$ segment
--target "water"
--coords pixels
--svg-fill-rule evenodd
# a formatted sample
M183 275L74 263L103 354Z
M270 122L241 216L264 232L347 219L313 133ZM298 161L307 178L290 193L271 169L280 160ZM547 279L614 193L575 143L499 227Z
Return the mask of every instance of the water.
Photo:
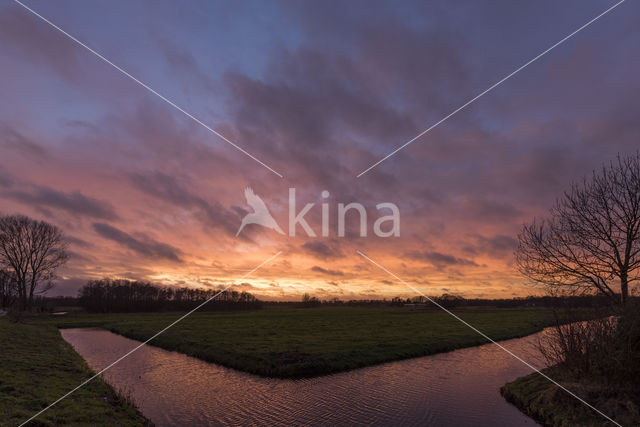
M248 425L374 425L501 426L537 425L534 421L505 401L499 393L499 388L506 383L531 372L529 368L493 344L400 361L312 379L284 380L258 377L202 361L192 357L150 346L143 347L114 366L104 374L105 380L114 387L131 395L143 414L158 426L239 424ZM94 371L99 371L140 343L107 331L94 329L63 329L61 334L87 362ZM508 349L535 366L543 367L535 348L537 335L500 342Z

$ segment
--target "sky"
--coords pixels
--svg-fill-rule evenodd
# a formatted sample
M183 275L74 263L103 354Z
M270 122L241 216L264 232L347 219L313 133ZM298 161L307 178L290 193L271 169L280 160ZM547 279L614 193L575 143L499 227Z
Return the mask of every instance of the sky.
M542 292L519 275L512 259L521 225L544 216L564 190L616 156L634 153L640 146L640 56L640 2L622 4L366 174L358 174L616 3L612 1L494 1L490 2L278 1L23 1L29 7L282 175L275 174L14 2L2 0L0 10L0 214L23 214L59 225L69 242L70 260L60 272L53 295L74 295L87 280L109 277L145 280L168 285L218 287L231 283L264 299L295 300L306 292L321 298L360 299L416 296L414 292L357 254L359 250L428 296L450 293L467 297L521 297ZM235 237L243 217L251 211L243 194L247 186L263 199L276 221L288 232L289 188L295 188L297 209L314 202L305 219L319 236L309 238L298 225L295 238L252 224ZM372 231L376 219L389 213L375 209L378 203L394 203L400 211L400 236L378 237ZM359 218L351 212L346 218L346 237L337 236L338 203L360 202L367 210L368 237L359 236ZM329 236L320 236L323 202L328 205ZM239 278L281 250L280 256L248 277Z

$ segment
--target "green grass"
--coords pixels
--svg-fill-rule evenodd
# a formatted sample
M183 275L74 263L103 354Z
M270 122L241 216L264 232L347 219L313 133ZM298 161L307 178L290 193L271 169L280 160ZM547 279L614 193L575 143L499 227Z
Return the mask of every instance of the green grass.
M502 395L522 411L546 426L595 426L614 425L602 416L537 373L534 373L518 379L513 382L507 384L501 388ZM542 371L546 374L620 424L625 426L640 425L640 408L638 404L638 391L634 388L623 388L619 386L607 385L605 379L596 380L583 377L575 378L558 365Z
M324 307L311 309L274 308L248 312L196 313L153 340L150 344L163 348L176 351L229 367L265 376L287 378L317 376L402 359L433 354L486 343L485 339L446 313L439 310L413 310L405 308L378 308ZM533 308L505 309L467 309L455 310L459 316L494 339L498 340L524 336L538 331L554 322L550 310ZM100 327L137 340L144 341L181 315L174 313L122 314L99 314L71 313L67 317L38 319L30 321L63 327Z
M31 325L11 323L5 318L0 318L0 426L18 425L93 375L81 357L64 341L55 327L51 325ZM37 418L31 425L75 425L79 426L94 425L106 425L141 426L146 424L145 420L137 411L100 379L96 379Z

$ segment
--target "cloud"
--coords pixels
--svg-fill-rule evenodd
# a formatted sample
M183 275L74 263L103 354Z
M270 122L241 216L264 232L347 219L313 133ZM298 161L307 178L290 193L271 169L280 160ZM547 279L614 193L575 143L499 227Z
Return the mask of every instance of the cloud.
M505 257L511 255L516 248L518 244L517 240L511 236L501 235L490 236L492 237L477 236L477 250L498 258Z
M249 292L255 292L256 290L260 290L261 288L255 286L247 282L241 282L243 283L235 284L228 289L231 293L231 291L235 291L242 292L242 291ZM221 288L223 289L227 287L223 284L221 284L217 286Z
M2 187L7 188L12 186L14 181L13 182L13 178L0 167L0 187Z
M177 207L186 208L197 208L202 213L204 225L210 227L219 227L234 235L239 224L240 220L237 214L233 211L225 208L219 202L215 201L208 202L203 198L193 193L175 177L160 172L148 173L150 174L135 173L130 176L131 182L141 191L151 196L158 198Z
M312 271L332 276L342 276L345 274L341 271L337 270L327 269L317 266L313 266L311 269Z
M182 251L172 246L155 240L143 234L141 239L136 238L129 234L107 224L101 223L94 223L93 228L98 234L105 238L127 247L135 252L147 257L156 257L165 259L176 262L181 262Z
M303 244L301 248L318 258L322 259L339 257L343 255L341 249L335 245L330 245L320 241L311 241Z
M73 215L79 215L97 219L116 220L118 216L115 211L109 203L84 195L78 191L66 193L48 187L38 186L34 186L33 191L14 190L7 193L9 197L19 201L25 203L39 207L47 207L61 209Z
M479 266L475 261L469 259L457 257L453 255L434 251L409 251L404 254L408 257L413 259L427 262L439 269L452 266Z
M67 234L64 236L64 240L74 246L76 246L84 248L88 248L94 245L82 239L81 239Z
M82 53L81 49L58 31L45 24L25 10L17 5L0 9L0 37L6 43L6 47L11 48L18 54L23 56L31 62L35 60L42 64L49 66L64 78L71 80L78 75L78 55Z
M164 36L160 36L157 41L158 46L165 57L170 67L177 76L178 79L186 80L190 83L197 83L200 88L211 91L215 89L211 80L211 76L201 69L195 56L189 51L181 47L170 38Z
M40 159L48 156L47 151L41 146L10 127L5 125L0 125L0 145L4 148L13 150L19 152L24 155L33 158Z
M470 198L464 202L461 211L464 217L480 218L484 221L491 222L500 222L512 220L521 216L523 212L508 202L494 200L483 198Z

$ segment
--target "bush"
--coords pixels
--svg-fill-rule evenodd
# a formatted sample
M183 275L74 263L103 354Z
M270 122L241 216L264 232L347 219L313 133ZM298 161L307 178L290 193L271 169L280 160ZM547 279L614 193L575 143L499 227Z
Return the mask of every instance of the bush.
M626 381L630 381L636 385L640 384L640 303L634 301L626 306L619 320L617 327L616 345L617 355L616 361L619 366L622 366L621 373Z
M615 315L605 311L594 312L594 320L584 321L575 321L577 317L574 311L566 311L561 314L556 313L556 325L544 333L537 346L549 365L561 365L569 371L578 376L587 374L591 377L599 377L602 381L610 383L626 383L630 381L640 381L640 320L639 305L635 302L629 304Z

